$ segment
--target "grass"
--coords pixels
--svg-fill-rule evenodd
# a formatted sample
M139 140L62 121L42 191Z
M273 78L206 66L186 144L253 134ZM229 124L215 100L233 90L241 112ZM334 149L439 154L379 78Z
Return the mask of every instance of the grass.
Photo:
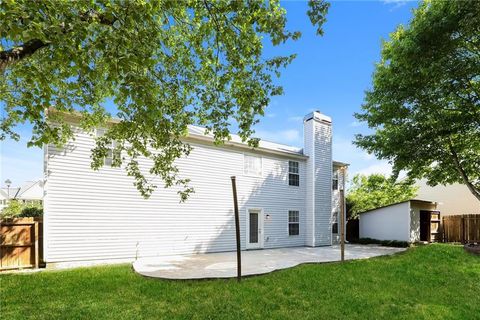
M99 319L315 319L478 319L480 315L480 257L467 254L460 246L438 244L413 248L394 256L339 263L304 265L266 275L246 278L240 284L232 280L173 281L145 278L134 273L130 265L105 266L25 274L0 274L0 313L3 319L52 319L56 318Z

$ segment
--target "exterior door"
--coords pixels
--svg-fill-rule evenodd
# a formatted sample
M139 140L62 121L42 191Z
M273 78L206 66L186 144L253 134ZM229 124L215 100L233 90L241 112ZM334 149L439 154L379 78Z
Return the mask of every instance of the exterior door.
M431 212L429 211L420 211L420 241L426 241L430 242L431 240Z
M247 209L247 226L246 230L247 232L247 236L246 249L256 249L263 248L263 211L260 209Z

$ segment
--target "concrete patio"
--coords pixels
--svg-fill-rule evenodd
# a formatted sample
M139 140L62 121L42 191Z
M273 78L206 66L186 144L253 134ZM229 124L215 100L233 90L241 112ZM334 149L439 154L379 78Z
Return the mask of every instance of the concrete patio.
M143 276L170 279L191 279L224 278L236 277L236 252L223 252L219 253L198 254L179 256L169 256L139 259L133 263L134 270ZM290 268L305 263L319 263L340 261L340 247L336 245L325 247L301 247L242 251L242 275L256 275L268 273L276 270ZM392 254L405 251L405 248L382 247L375 245L354 245L348 244L345 250L345 260L362 259Z

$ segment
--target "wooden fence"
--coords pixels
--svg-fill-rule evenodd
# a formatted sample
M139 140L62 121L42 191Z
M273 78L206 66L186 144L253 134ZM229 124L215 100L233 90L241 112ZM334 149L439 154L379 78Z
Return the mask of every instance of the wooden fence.
M0 220L0 270L4 270L35 267L37 269L43 260L43 230L42 226L43 222L43 218L17 218L15 219Z
M454 242L467 243L480 242L480 214L465 214L467 215L462 215L444 216L442 221L443 237L443 242Z

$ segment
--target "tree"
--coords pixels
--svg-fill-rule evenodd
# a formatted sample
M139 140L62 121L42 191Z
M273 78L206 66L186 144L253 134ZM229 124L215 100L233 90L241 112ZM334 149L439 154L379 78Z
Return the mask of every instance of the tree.
M105 101L112 100L119 111L114 115L121 120L115 126L109 126L105 135L96 139L96 147L92 150L92 168L97 169L103 165L103 160L115 141L114 166L123 164L128 174L133 177L137 188L147 198L157 186L141 170L138 160L142 156L154 162L147 174L160 177L165 187L178 186L182 201L193 191L188 185L188 179L180 177L175 161L179 157L188 155L192 148L181 140L188 134L188 124L204 125L218 144L230 138L229 126L232 119L238 122L238 134L254 148L259 141L252 138L253 128L269 103L270 97L282 93L282 88L273 81L296 55L264 57L262 39L270 40L274 46L300 38L300 33L286 30L286 13L277 0L263 1L205 1L196 0L108 1L96 0L61 1L57 0L21 1L6 0L0 2L0 74L0 95L5 114L0 123L0 138L20 138L14 127L25 122L33 124L33 136L27 145L36 146L51 143L61 146L73 137L72 131L61 115L76 112L82 116L80 127L90 132L96 127L105 126L110 115L105 108ZM308 15L320 36L329 5L322 0L310 0ZM58 111L48 115L50 122L45 120L45 110L52 106Z
M373 77L373 88L367 92L362 113L356 114L357 119L365 121L375 133L367 135L357 135L355 143L381 159L388 159L393 165L395 175L403 170L412 178L426 178L429 185L460 183L465 184L474 196L480 200L480 1L424 1L416 11L408 27L399 26L390 36L390 40L383 44L381 61L377 65Z
M411 180L406 180L399 182L380 174L364 175L358 174L353 177L352 184L347 193L347 201L350 205L350 216L354 218L358 216L359 213L384 206L409 200L416 196L418 189L419 188L414 186Z

